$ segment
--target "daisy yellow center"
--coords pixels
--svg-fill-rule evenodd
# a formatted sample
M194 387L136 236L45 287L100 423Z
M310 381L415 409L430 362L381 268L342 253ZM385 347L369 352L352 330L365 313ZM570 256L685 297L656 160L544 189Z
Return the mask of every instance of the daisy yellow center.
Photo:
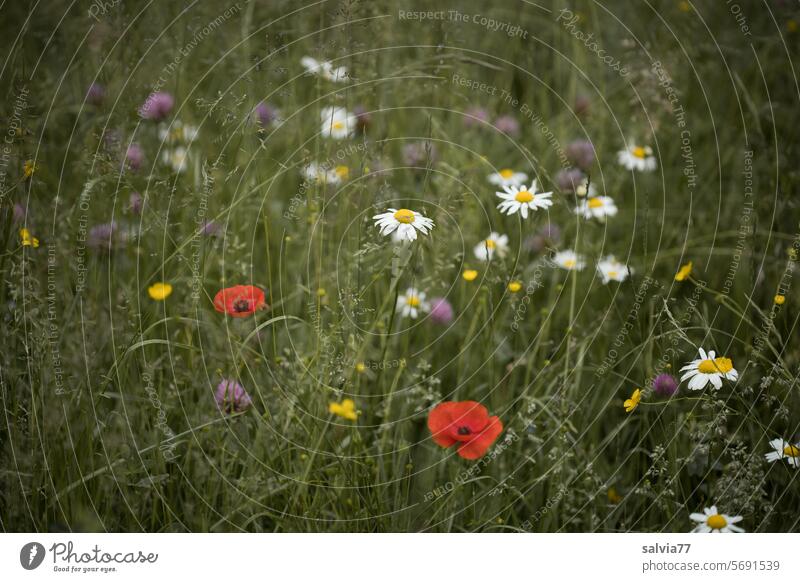
M566 259L563 263L565 267L570 268L574 267L576 265L576 261L573 259Z
M415 216L413 211L406 209L400 209L394 213L394 217L398 222L406 224L410 224L414 222Z
M341 121L336 121L332 123L332 128L335 129L339 130L344 128L345 126L345 124Z
M711 516L707 519L706 523L710 528L715 529L721 529L727 526L727 521L721 514L716 514Z
M588 200L588 206L591 208L598 208L603 206L603 202L602 199L598 198L592 198Z
M722 373L722 374L730 372L733 368L731 359L723 357L719 357L712 360L708 359L701 361L698 367L698 371L704 374L713 374Z
M509 179L514 176L514 171L510 169L503 169L499 171L500 176L505 179Z
M414 307L418 307L420 303L420 300L418 296L414 295L413 295L409 297L407 301L409 306Z
M631 151L632 155L640 159L644 159L646 155L646 150L642 147L634 147Z
M527 190L522 190L515 195L515 200L520 203L527 203L532 201L534 197L532 193Z
M485 242L485 246L489 249L495 249L496 247L496 242L491 239L487 239L483 242Z
M800 447L792 445L787 445L783 450L784 455L790 457L800 457Z
M612 271L608 271L608 276L611 278L615 278L618 276L618 272L614 270L610 270Z

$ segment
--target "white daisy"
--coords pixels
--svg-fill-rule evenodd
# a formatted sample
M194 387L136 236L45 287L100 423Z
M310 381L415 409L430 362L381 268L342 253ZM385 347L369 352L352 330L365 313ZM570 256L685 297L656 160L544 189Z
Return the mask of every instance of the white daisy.
M618 152L618 162L628 170L647 171L652 171L656 169L657 163L652 150L649 146L640 146L634 145Z
M500 187L511 186L523 186L528 180L528 175L522 172L515 172L514 170L506 168L499 171L488 176L488 181L492 184Z
M396 209L390 208L388 212L372 216L375 221L375 225L381 228L380 234L386 236L398 230L397 240L411 242L417 239L417 230L424 234L428 234L429 230L433 228L434 224L433 220L425 217L419 213L408 209Z
M345 108L339 107L324 107L321 112L321 132L323 136L338 139L342 139L346 138L352 134L356 125L356 116L348 112Z
M693 361L680 369L684 373L680 381L691 379L688 385L688 389L697 390L702 389L710 382L716 389L720 389L722 385L722 377L735 382L738 378L738 372L733 367L732 360L725 357L716 357L714 350L707 353L700 347L699 352L700 358Z
M474 254L479 260L486 261L491 260L496 252L499 258L504 258L508 251L508 235L500 235L493 231L488 238L477 244L474 248Z
M330 81L337 82L347 82L347 70L345 66L334 67L332 63L328 61L319 61L309 56L301 57L301 63L308 73L317 74Z
M541 208L549 208L554 202L551 200L552 192L540 193L536 193L536 188L537 184L535 180L531 183L530 189L524 186L503 186L504 192L495 192L503 201L497 206L500 211L509 215L519 212L523 219L527 219L529 209L535 211Z
M420 311L426 313L430 311L430 305L426 300L426 292L421 292L414 288L408 288L404 294L399 296L397 300L397 309L403 317L410 317L416 320Z
M407 240L401 233L401 229L396 229L391 233L390 237L393 243L398 244L402 244L404 245L411 244L411 241Z
M309 181L323 184L338 185L349 177L349 168L346 166L337 166L331 169L326 169L325 165L313 162L303 169L303 176Z
M195 126L184 124L179 120L175 120L171 124L167 125L162 124L159 128L158 133L162 142L173 143L181 143L189 144L195 140L199 133L199 129Z
M585 268L586 263L584 258L571 250L558 251L553 257L553 262L560 267L567 270L581 270Z
M742 520L742 516L732 516L718 513L716 506L708 508L704 508L704 513L691 513L689 518L699 524L692 531L692 533L741 533L745 531L742 528L734 525Z
M607 217L616 215L618 210L612 198L607 196L593 196L580 201L578 206L573 210L577 213L587 219L595 218L603 221Z
M621 282L625 280L632 271L628 266L620 262L613 256L609 255L597 263L597 269L601 276L604 284L614 281Z
M188 150L184 147L180 146L170 150L164 150L162 154L162 159L164 163L172 167L173 171L177 173L183 173L186 169L188 161Z
M800 442L793 444L783 439L780 438L770 441L770 446L775 450L765 454L766 461L774 462L780 459L786 459L788 463L796 469L800 468Z

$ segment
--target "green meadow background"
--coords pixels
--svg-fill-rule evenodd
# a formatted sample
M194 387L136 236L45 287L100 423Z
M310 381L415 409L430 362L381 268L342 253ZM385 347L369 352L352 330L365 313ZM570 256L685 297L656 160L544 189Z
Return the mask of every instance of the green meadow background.
M689 514L715 504L748 531L797 531L800 470L763 460L772 438L799 439L798 240L798 10L796 2L601 2L209 1L17 2L2 5L2 179L0 194L2 348L0 352L0 524L4 531L328 531L343 532L690 531ZM445 400L478 400L503 421L506 430L485 458L472 463L433 443L425 421L432 406ZM589 139L597 151L590 181L615 200L620 213L606 222L577 220L575 196L556 186L567 143ZM674 373L697 356L698 346L732 358L740 381L663 400L649 389L655 373ZM175 105L164 126L177 120L200 128L182 175L160 161L165 150L156 122L140 119L136 111L154 89L174 94ZM500 215L489 174L505 166L528 172L556 203L526 220ZM435 220L436 227L404 253L378 234L371 217L391 207L410 207ZM392 308L397 294L412 286L451 301L456 315L451 325L400 318ZM236 283L265 288L270 309L246 319L232 319L213 310L215 292ZM334 105L369 112L368 127L351 138L337 141L319 136L321 108ZM237 378L255 401L246 412L225 416L216 407L213 394L222 378ZM628 140L653 147L658 171L632 174L615 161ZM301 171L310 161L349 167L349 179L337 188L304 183ZM480 264L471 249L492 230L509 235L511 251L505 259ZM348 67L351 79L340 84L304 74L299 59L308 55ZM593 266L611 253L634 269L628 281L603 285ZM580 273L554 269L547 259L563 248L586 254L588 267ZM282 122L260 129L251 112L261 100L279 110ZM145 153L140 170L123 169L118 151L134 141ZM356 423L328 414L328 404L350 397L360 412ZM87 244L90 229L115 221L112 246ZM506 136L490 124L504 114L518 119L520 135ZM169 281L174 291L163 303L149 299L147 287ZM621 404L637 387L645 390L641 405L628 415ZM86 91L93 81L106 87L102 105L87 103ZM692 260L692 280L675 282L674 274ZM205 219L219 225L216 237L197 233ZM40 241L38 247L20 245L22 226ZM443 16L420 20L405 13L443 10ZM132 191L145 201L140 215L130 208ZM418 159L409 164L407 145L420 143ZM472 283L460 278L465 267L480 270ZM487 111L487 123L469 117L475 107ZM512 278L524 282L519 294L505 289ZM35 161L33 176L24 176L25 161ZM557 226L558 237L533 237ZM779 289L787 301L772 305Z

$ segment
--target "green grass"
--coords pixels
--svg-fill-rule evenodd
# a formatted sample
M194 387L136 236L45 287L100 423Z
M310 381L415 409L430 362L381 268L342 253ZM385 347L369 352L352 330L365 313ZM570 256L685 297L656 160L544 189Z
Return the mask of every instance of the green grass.
M797 10L742 4L750 34L746 36L724 2L699 2L687 13L676 2L575 2L569 9L581 17L570 30L550 2L458 3L441 7L421 2L258 2L238 2L156 2L146 8L115 4L96 19L62 1L32 13L17 4L3 6L3 140L0 228L6 244L0 259L2 316L0 458L0 524L5 531L689 531L689 514L715 504L748 531L797 531L800 470L763 460L771 439L800 437L795 252L799 250L797 107ZM470 463L433 443L425 421L432 406L444 400L479 400L506 426L488 457ZM563 150L573 139L591 139L597 153L590 179L615 200L620 212L605 223L576 219L574 195L556 191ZM651 394L650 381L695 359L699 346L731 357L741 379L718 390L681 391L668 401ZM157 122L139 119L136 111L154 88L173 93L176 105L163 126L177 120L201 128L182 175L163 163ZM510 166L536 177L557 202L525 220L500 214L488 173ZM401 252L373 226L372 216L400 204L422 212L437 224L431 233ZM449 327L400 317L395 298L410 285L449 299L457 317ZM265 288L270 309L243 320L216 313L211 300L222 287L250 283ZM372 112L367 131L339 141L319 136L319 111L333 104ZM616 154L628 139L653 146L659 165L654 173L632 173L617 165ZM242 414L223 415L213 396L222 377L239 379L255 403ZM309 162L330 160L349 167L349 179L338 187L304 186L301 171ZM518 118L522 134L515 140L483 124L465 128L465 112L474 107ZM345 65L353 77L342 85L304 74L299 60L306 54ZM475 259L472 248L493 230L510 236L510 255L487 265ZM611 253L635 270L627 281L603 285L594 268L598 258ZM128 239L109 248L82 248L87 229L113 221ZM548 265L554 250L575 249L587 256L587 269L571 273ZM397 10L457 10L469 20L401 20ZM279 109L284 123L259 130L250 112L262 100ZM146 155L140 171L120 171L120 149L139 143ZM471 21L474 14L521 26L528 38L512 37ZM626 66L627 76L610 69L573 31L594 35L599 49ZM354 399L360 414L355 423L328 413L328 404L346 397ZM404 147L425 140L436 149L413 169L404 161ZM525 241L547 224L559 226L560 238L535 251ZM22 247L14 204L28 208L25 225L41 244ZM164 303L150 300L146 288L160 280L175 288ZM497 88L494 95L452 83L453 74ZM645 389L640 407L626 415L622 404L636 387ZM107 89L102 106L84 102L92 81ZM222 229L216 237L197 235L202 219L214 220ZM674 274L691 259L692 279L675 283ZM141 215L131 211L129 198L135 190L145 201ZM746 164L752 163L753 196L745 196ZM475 282L460 278L465 267L480 270ZM517 295L505 290L512 278L524 282ZM772 307L782 280L787 302ZM576 113L573 104L585 95L589 111ZM33 177L22 174L25 160L36 160ZM653 62L669 75L662 85Z

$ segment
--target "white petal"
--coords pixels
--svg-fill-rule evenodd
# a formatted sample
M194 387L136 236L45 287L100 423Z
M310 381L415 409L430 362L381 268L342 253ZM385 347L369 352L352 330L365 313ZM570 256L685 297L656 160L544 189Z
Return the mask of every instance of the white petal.
M782 453L783 450L785 446L785 441L781 438L776 438L769 442L769 445L774 448L777 452Z
M689 383L688 388L692 390L699 390L705 387L708 381L706 375L699 373L693 377Z
M699 373L696 368L692 368L681 376L681 382L682 382L697 375Z
M729 524L734 524L739 522L743 520L743 516L724 516Z

